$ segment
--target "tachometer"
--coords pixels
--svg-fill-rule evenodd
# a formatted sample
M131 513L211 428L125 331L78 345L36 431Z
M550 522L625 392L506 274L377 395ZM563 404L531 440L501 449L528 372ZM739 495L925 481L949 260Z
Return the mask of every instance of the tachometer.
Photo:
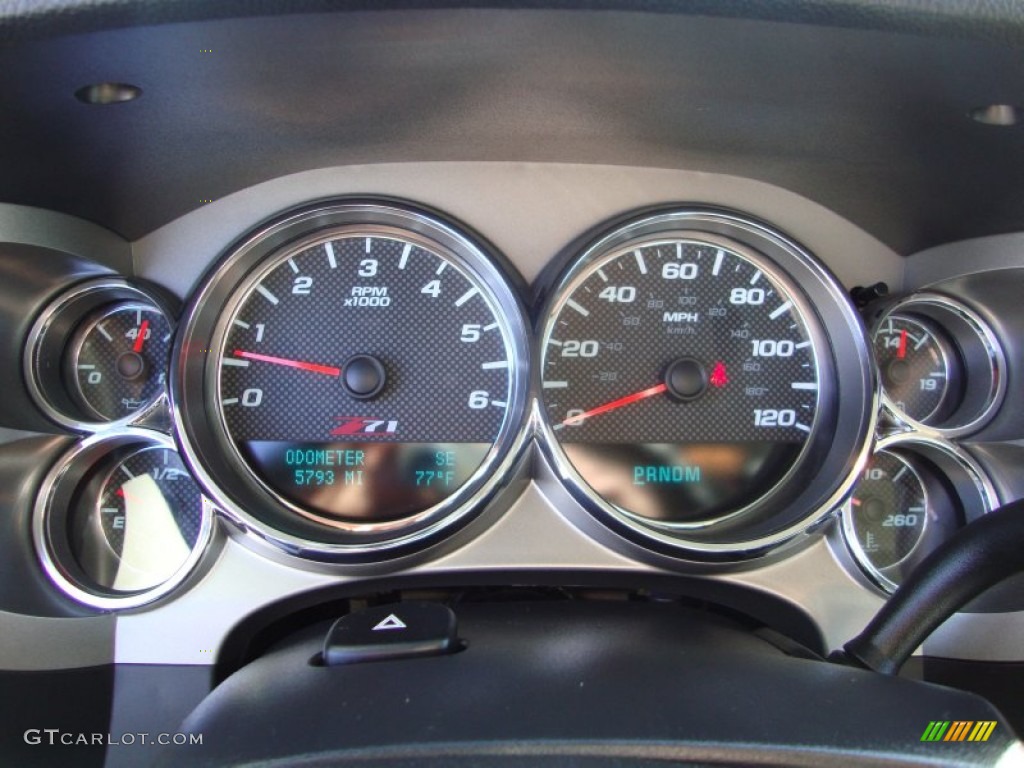
M547 306L542 341L540 384L546 421L557 461L591 507L630 530L697 551L735 551L763 545L791 531L792 519L822 512L807 499L823 499L850 480L845 474L863 446L870 390L863 334L840 290L810 258L779 236L723 214L683 210L641 219L613 231L585 250L563 277ZM838 376L834 342L858 345L848 382ZM857 432L841 444L843 409L853 414ZM844 474L821 477L822 470L839 452ZM846 392L857 398L851 406L842 401Z
M279 532L335 547L334 552L387 549L448 525L468 509L467 500L498 483L493 469L508 457L525 413L525 324L515 297L482 247L431 215L393 205L345 203L297 214L242 245L215 272L193 307L185 333L185 370L175 402L185 408L184 428L201 469L241 515L253 514ZM240 490L232 485L230 472L243 478Z

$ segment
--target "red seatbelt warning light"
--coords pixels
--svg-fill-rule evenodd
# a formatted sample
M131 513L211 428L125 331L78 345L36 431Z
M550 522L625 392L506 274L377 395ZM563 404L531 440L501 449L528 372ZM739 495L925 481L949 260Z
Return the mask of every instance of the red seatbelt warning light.
M729 380L724 363L720 361L715 363L708 382L715 387L722 387L726 385Z

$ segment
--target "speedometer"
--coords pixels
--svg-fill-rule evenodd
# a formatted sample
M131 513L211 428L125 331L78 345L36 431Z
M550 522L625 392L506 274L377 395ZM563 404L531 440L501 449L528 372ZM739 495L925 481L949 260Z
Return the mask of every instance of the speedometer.
M870 416L870 378L862 328L840 289L821 268L795 245L751 222L712 212L678 211L643 218L618 228L585 249L563 275L545 310L541 355L540 388L554 459L591 509L630 532L691 551L726 552L756 548L791 534L797 524L828 511L828 498L850 483L848 471L862 453ZM847 366L855 378L839 376L835 344L859 347ZM842 468L838 474L821 475L834 461ZM844 420L853 415L855 430L846 434ZM843 404L847 393L857 398L852 409Z
M237 248L212 275L187 320L184 377L175 397L184 408L184 428L196 465L239 517L253 516L273 529L270 538L299 537L304 547L337 553L379 551L422 540L466 516L502 475L494 469L508 460L519 437L524 412L526 364L524 320L516 298L483 247L432 215L395 205L344 203L292 215Z

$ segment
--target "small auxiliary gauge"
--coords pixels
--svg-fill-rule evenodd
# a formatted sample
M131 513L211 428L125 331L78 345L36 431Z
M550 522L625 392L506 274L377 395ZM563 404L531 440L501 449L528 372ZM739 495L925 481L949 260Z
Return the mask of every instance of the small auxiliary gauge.
M884 591L892 592L925 557L960 528L994 508L999 502L995 490L982 469L969 453L953 443L943 439L902 432L882 439L862 472L842 513L842 531L848 549L859 567L869 579Z
M84 411L101 421L115 421L137 412L155 399L164 390L169 346L172 334L170 322L165 314L151 303L118 302L99 309L83 322L71 340L67 357L68 368L67 379L72 383L71 394Z
M911 463L896 453L878 452L871 458L850 501L850 528L865 559L883 575L895 576L893 569L909 557L922 540L928 520L929 501L927 488L921 476Z
M956 406L960 400L963 377L962 362L955 348L940 330L926 320L891 313L874 334L874 352L879 365L883 386L896 408L915 420L925 423L940 423Z
M94 607L108 609L132 607L148 603L173 589L188 575L205 549L212 532L211 512L199 488L184 465L170 438L144 430L126 430L112 434L96 435L80 443L57 464L46 479L36 507L34 532L37 554L50 579L70 598Z
M24 365L28 390L41 411L56 424L76 431L89 432L138 422L165 393L174 311L172 304L156 289L144 288L119 278L101 278L82 283L56 299L36 320L27 339Z
M872 337L874 352L880 373L883 401L893 421L912 429L954 439L980 431L999 410L1006 388L1006 366L1004 353L995 334L980 315L958 301L936 293L918 293L910 296L885 309L874 322Z

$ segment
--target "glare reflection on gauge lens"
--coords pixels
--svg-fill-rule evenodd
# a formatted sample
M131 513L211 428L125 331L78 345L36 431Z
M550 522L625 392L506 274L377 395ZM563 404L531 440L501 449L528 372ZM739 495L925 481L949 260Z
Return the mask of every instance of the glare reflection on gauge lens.
M122 459L110 470L95 479L86 493L95 499L94 503L82 503L69 515L68 532L72 555L83 572L96 587L112 593L132 593L151 589L170 579L188 560L200 536L203 514L201 492L184 467L178 454L171 449L157 447L140 450Z

